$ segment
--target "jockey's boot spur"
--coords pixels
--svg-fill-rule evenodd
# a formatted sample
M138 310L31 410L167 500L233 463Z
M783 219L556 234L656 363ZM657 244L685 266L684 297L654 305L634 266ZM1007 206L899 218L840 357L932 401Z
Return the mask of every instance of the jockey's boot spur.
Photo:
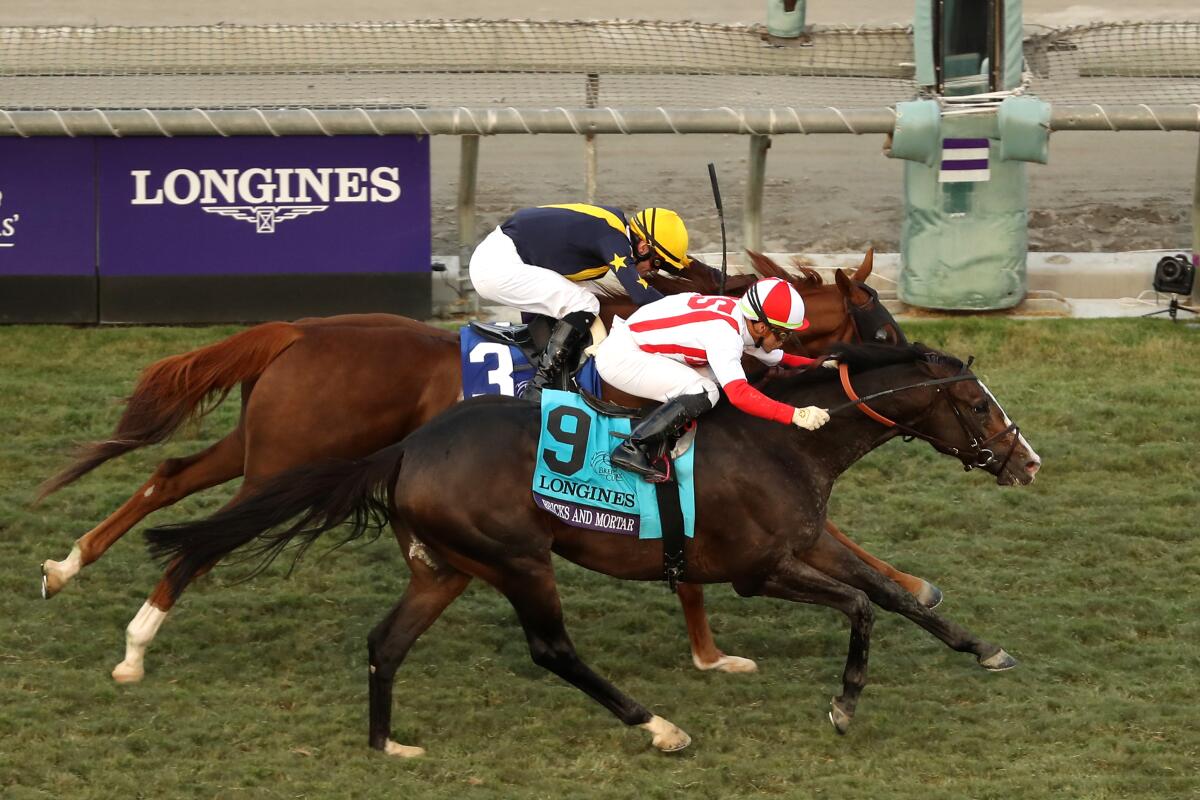
M556 322L537 366L537 372L522 394L524 398L540 404L541 392L546 388L570 389L570 377L565 368L575 359L579 347L596 316L588 312L572 312Z
M682 395L671 399L649 413L631 432L628 438L616 447L609 457L613 465L640 475L649 482L662 482L669 479L669 472L662 468L667 465L659 452L665 442L678 436L685 426L713 406L706 393Z

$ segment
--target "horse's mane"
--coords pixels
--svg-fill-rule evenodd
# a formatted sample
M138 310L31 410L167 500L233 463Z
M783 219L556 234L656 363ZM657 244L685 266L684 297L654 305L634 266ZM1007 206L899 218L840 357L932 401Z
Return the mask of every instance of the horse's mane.
M793 259L793 264L802 274L798 277L793 275L784 268L763 254L752 250L746 250L756 272L764 278L772 277L781 279L790 283L799 291L811 290L825 285L822 276L814 269L800 263L798 259Z
M927 364L947 366L957 371L964 368L963 362L952 356L919 343L902 346L872 343L857 344L840 342L830 345L828 355L849 367L852 373L860 373L897 364L923 362ZM790 373L769 380L768 386L777 386L784 389L810 384L823 383L837 378L837 371L821 368L812 368Z

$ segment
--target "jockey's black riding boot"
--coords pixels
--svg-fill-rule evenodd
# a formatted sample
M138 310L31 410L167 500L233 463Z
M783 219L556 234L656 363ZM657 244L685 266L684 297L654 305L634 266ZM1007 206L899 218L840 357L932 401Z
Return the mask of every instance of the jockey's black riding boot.
M570 389L570 380L565 368L576 359L578 345L583 342L596 316L588 312L572 312L556 322L537 367L537 372L521 397L540 403L541 394L544 388L553 388Z
M677 436L688 423L713 407L706 394L688 394L671 399L648 414L631 432L628 438L612 451L610 458L613 465L637 473L650 482L661 482L668 479L670 475L654 464L659 446L666 440Z

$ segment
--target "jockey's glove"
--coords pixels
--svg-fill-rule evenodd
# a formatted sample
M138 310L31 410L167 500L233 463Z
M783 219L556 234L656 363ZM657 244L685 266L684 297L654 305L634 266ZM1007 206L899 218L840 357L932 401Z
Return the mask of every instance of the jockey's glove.
M829 369L838 369L840 365L836 359L832 358L829 358L822 362L821 367Z
M798 427L811 431L820 428L830 420L830 415L825 409L814 406L795 408L792 419L792 423Z

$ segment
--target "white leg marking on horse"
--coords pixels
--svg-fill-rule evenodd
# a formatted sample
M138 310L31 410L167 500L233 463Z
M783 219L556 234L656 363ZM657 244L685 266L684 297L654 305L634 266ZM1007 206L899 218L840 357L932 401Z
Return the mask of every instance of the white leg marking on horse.
M153 639L167 616L167 612L156 608L147 601L128 625L126 631L126 651L124 660L112 670L112 678L119 683L138 683L144 676L144 659L146 648Z
M82 555L80 546L75 544L66 559L60 562L51 560L43 561L43 593L45 597L52 596L62 589L82 568Z
M155 490L155 485L150 485L143 494L143 497L147 498L151 496Z
M417 559L427 565L430 569L437 570L439 567L432 554L424 544L413 536L409 550L409 555L410 559Z
M410 758L423 756L427 753L424 748L413 746L407 746L388 740L385 746L384 754L405 758Z
M648 722L639 726L651 732L653 736L652 742L655 747L663 752L674 752L686 748L691 742L690 736L672 723L656 715Z
M757 671L757 663L751 659L723 654L717 661L707 664L701 662L698 656L693 654L692 660L695 667L703 671L717 671L729 673L751 673Z

